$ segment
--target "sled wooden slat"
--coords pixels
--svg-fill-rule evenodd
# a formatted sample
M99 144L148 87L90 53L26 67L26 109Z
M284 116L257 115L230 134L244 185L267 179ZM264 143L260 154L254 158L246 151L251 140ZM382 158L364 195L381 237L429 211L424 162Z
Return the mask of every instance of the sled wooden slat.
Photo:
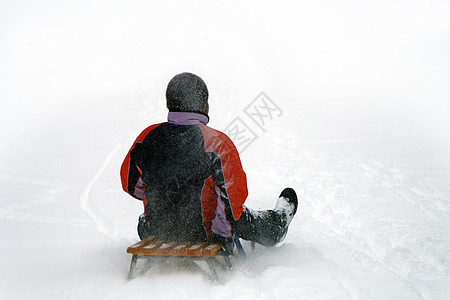
M162 255L167 256L169 252L176 244L176 242L165 242L161 244L160 244L158 248L155 248L153 252L152 251L152 255Z
M193 244L195 243L181 242L183 243L179 243L169 250L169 254L167 255L174 256L187 256L187 248Z
M136 269L141 270L141 275L148 271L156 262L164 260L181 260L189 264L189 266L194 267L202 272L206 277L220 283L223 272L232 268L231 262L229 256L223 252L218 252L222 247L218 244L203 242L171 242L159 240L153 235L143 240L132 245L127 248L127 253L133 254L128 275L128 279L134 278ZM207 272L198 265L193 262L205 261L209 267L210 273ZM138 259L147 261L143 268L136 268ZM222 262L217 258L221 258Z
M209 244L207 247L203 248L203 252L202 253L206 256L215 256L217 252L217 251L221 249L221 246L217 244Z
M127 249L127 253L132 253L134 248L135 249L142 248L142 247L147 245L156 237L152 236L150 237L132 245Z
M220 250L221 246L217 244L212 244L204 242L198 243L174 242L167 242L159 240L152 236L128 247L127 252L134 255L155 256L177 256L200 257L215 257L218 250Z
M207 244L202 242L200 243L196 243L187 248L187 251L186 256L203 256L202 253L203 248L205 248Z

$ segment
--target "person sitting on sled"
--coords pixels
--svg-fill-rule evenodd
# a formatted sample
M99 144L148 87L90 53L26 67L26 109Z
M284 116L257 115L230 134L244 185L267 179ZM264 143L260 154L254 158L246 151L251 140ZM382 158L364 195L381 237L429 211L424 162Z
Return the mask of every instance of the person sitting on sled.
M201 78L191 73L181 73L172 78L167 87L166 94L168 112L168 122L151 125L138 136L124 160L120 171L122 188L133 197L143 201L144 212L138 219L138 233L141 240L153 234L161 240L198 242L207 241L230 247L233 235L266 246L273 246L284 239L291 221L297 210L298 203L295 191L291 188L284 189L279 196L274 209L255 211L244 205L248 194L246 176L242 168L238 151L229 137L223 133L207 126L209 119L208 89Z

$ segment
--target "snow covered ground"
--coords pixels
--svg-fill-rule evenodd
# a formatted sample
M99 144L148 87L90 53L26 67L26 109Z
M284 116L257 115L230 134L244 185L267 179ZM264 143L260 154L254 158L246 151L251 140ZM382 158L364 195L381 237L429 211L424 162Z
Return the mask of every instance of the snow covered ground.
M450 299L450 58L450 4L445 1L323 1L261 2L168 1L163 4L146 1L4 1L0 2L0 231L0 299L262 299ZM238 116L259 136L240 156L249 181L248 207L257 209L272 208L280 191L288 185L296 189L301 202L285 241L270 250L259 246L241 263L222 286L209 283L199 274L183 269L155 269L132 281L125 280L131 258L125 248L138 239L135 227L143 205L120 190L119 167L135 136L149 124L166 120L164 90L172 75L188 70L202 76L210 89L210 126L223 131ZM245 113L245 109L262 91L282 110L260 129Z

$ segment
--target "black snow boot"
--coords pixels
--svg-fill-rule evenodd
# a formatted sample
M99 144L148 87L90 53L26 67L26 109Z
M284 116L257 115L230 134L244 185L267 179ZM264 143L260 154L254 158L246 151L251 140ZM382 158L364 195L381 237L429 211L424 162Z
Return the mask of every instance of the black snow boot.
M282 217L283 229L283 233L281 237L277 242L281 242L285 237L288 231L288 227L294 216L297 211L298 204L298 200L297 196L295 192L292 188L285 188L281 193L277 201L274 211L279 212Z
M298 202L296 194L294 190L290 188L287 188L283 190L278 199L274 209L256 211L244 206L244 210L235 226L236 233L241 239L252 241L268 247L273 246L282 241L285 237L287 233L289 224L292 220L297 210Z

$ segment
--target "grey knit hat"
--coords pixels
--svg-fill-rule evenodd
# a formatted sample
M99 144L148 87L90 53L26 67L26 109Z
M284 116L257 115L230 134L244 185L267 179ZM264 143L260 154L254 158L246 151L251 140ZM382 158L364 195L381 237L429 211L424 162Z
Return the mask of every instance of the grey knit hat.
M167 87L166 93L167 107L169 111L178 112L201 112L206 108L208 100L208 91L205 83L198 75L186 72L177 75L172 78Z

